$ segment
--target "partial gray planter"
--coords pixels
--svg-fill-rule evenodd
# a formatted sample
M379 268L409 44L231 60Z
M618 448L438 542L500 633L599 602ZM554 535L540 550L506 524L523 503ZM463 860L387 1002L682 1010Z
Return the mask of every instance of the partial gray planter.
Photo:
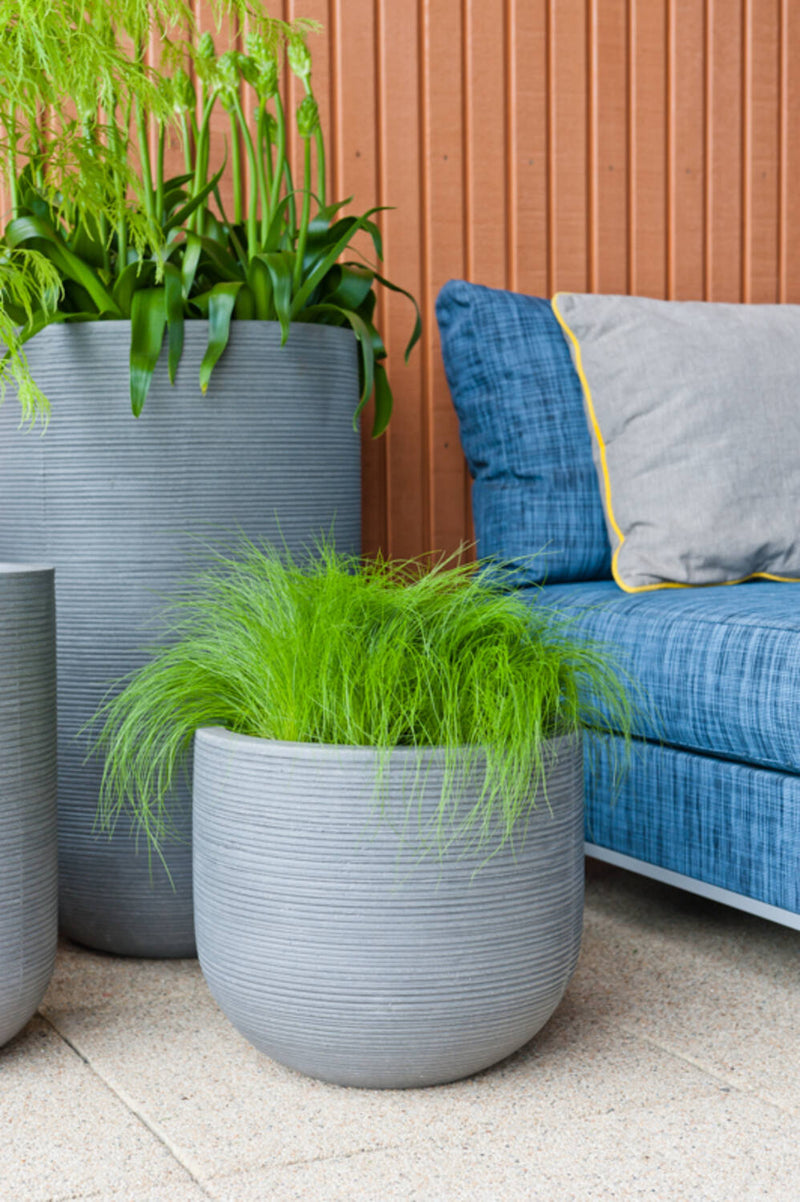
M0 1046L20 1030L36 1010L52 975L57 935L56 730L55 623L53 569L0 563Z
M419 771L416 751L398 748L384 766L379 805L375 786L376 754L372 749L271 742L208 727L196 733L194 769L195 911L200 965L212 993L227 1017L250 1042L279 1062L310 1075L342 1085L397 1088L441 1084L477 1072L515 1051L539 1031L559 1002L576 964L581 937L583 902L583 786L581 746L574 738L548 744L547 801L540 795L525 832L492 857L459 837L440 859L431 843L442 782L443 756L438 748L424 753ZM463 782L462 805L474 803L480 786L475 772Z
M129 322L108 322L48 327L25 348L35 378L53 404L49 427L44 435L19 429L19 412L11 395L0 409L0 556L43 560L56 566L58 638L60 911L62 928L71 938L100 950L146 956L194 955L189 789L183 789L172 800L176 834L164 845L169 873L122 819L112 840L93 829L102 763L84 763L88 742L80 732L111 684L142 663L142 648L159 634L152 617L172 587L208 560L208 544L238 537L279 540L295 551L332 527L338 548L352 553L360 549L360 443L351 423L358 396L357 344L349 330L295 324L286 347L280 347L277 323L236 322L205 397L199 391L198 374L207 339L206 322L187 322L184 351L174 388L170 386L163 355L141 418L133 419L128 397Z

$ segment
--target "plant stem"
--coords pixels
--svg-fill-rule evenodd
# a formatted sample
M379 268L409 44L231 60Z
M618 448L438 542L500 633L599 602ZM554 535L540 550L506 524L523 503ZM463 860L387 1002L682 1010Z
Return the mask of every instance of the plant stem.
M116 223L117 245L117 260L116 269L117 279L121 276L127 265L127 224L125 216L125 185L119 171L114 170L114 185L117 216ZM116 102L113 102L108 113L108 135L112 150L112 159L118 160L121 152L122 142L116 118ZM129 119L130 115L129 110L126 114L126 125L129 129Z
M127 222L123 216L118 220L117 227L117 241L118 245L117 266L117 276L120 277L127 266L128 241L127 228Z
M262 211L266 202L263 168L263 163L257 155L240 100L237 95L234 99L235 112L244 142L249 171L247 213L246 219L247 223L248 259L252 258L258 249L257 236L258 227L257 218L256 188L258 188Z
M110 274L109 227L108 219L105 213L101 213L98 219L98 232L102 249L103 261L103 268L106 273Z
M147 119L137 96L135 100L135 114L144 190L144 206L146 214L151 220L155 218L154 201L154 192L152 171L148 139Z
M286 161L286 127L285 114L280 96L276 93L275 98L277 130L275 171L274 172L270 202L270 208L273 213L279 201L280 189L284 173L284 168Z
M287 216L287 223L291 230L292 236L294 236L297 224L295 194L294 184L288 160L285 160L283 172L286 190L288 195Z
M242 174L241 151L237 118L233 108L229 114L231 141L233 190L233 219L234 225L240 225L242 221Z
M271 217L270 200L272 184L272 145L266 111L266 102L262 100L258 109L256 129L256 158L261 214L260 244L263 250L267 239Z
M11 206L12 219L19 217L19 202L16 160L16 131L9 131L8 125L4 125L8 142L7 176Z
M298 291L302 278L304 257L310 218L311 202L311 138L307 136L304 140L304 184L301 217L297 243L293 277L294 290Z
M193 147L192 135L194 135L194 142L196 145L196 121L193 115L191 116L192 126L191 131L187 120L187 116L185 112L181 112L180 117L181 133L182 145L185 169L185 174L193 174L194 168L192 160L192 145Z
M321 126L318 126L315 132L315 143L317 158L317 194L320 206L324 206L326 202L326 164L323 132ZM309 76L305 75L303 81L306 95L313 95Z
M315 143L317 159L317 193L320 206L326 205L326 166L324 140L322 129L318 127L315 132Z
M193 183L193 192L195 196L205 185L207 178L209 151L209 140L210 120L214 105L214 96L210 95L206 101L196 144L195 165L195 171ZM192 217L194 231L202 235L203 231L203 206L200 206Z
M39 116L37 111L36 117L31 120L30 127L32 150L30 154L30 162L33 169L34 181L38 190L42 190L44 186L44 177L42 163L41 142L39 124Z
M164 208L164 176L166 127L164 122L160 120L158 128L158 137L156 167L156 219L159 225L163 225L165 215Z

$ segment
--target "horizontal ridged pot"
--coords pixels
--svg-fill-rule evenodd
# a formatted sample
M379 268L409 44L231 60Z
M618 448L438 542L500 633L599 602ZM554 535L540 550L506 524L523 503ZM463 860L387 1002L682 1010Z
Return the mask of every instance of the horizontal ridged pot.
M33 1015L49 983L55 959L57 930L56 721L55 629L53 568L0 563L0 1046L13 1037Z
M547 801L540 795L525 829L492 856L492 841L481 848L461 836L439 857L435 831L444 765L442 750L395 749L383 763L376 796L377 752L370 748L275 742L234 734L217 727L200 729L195 736L194 783L195 912L200 965L216 1002L245 1038L276 1061L314 1077L343 1085L386 1088L426 1086L452 1081L484 1069L521 1047L539 1031L559 1002L574 969L580 946L583 905L583 778L580 740L568 736L545 744ZM473 767L459 785L459 804L468 807L480 793L480 773Z
M204 397L197 378L207 339L206 321L187 321L183 354L173 388L162 355L141 417L133 419L129 398L129 323L113 321L47 327L25 347L32 374L51 402L52 413L46 433L22 431L12 397L0 408L0 556L43 560L57 567L60 916L63 931L74 940L102 951L157 957L194 955L191 881L191 808L188 788L177 788L170 802L174 830L162 847L167 869L121 818L111 839L94 827L102 762L85 760L89 737L80 733L111 685L144 661L142 649L160 634L152 619L171 588L209 560L209 544L246 538L278 540L294 552L333 527L338 549L357 553L360 548L360 441L351 421L359 398L356 341L349 330L308 324L293 325L287 345L281 347L278 323L237 320Z

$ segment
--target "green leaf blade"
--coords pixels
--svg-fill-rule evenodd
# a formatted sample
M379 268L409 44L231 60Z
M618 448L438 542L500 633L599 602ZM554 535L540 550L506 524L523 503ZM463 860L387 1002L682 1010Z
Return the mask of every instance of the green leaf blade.
M45 253L64 276L78 284L88 293L99 312L118 317L122 316L112 295L105 287L96 272L73 253L49 223L36 215L14 218L5 229L5 241L12 249L31 244Z
M164 287L168 342L168 371L170 383L174 385L178 366L183 351L184 337L183 283L181 272L176 265L168 262L164 268Z
M294 318L307 304L314 290L352 240L356 232L372 224L369 220L373 213L380 211L380 207L376 207L357 218L345 219L336 226L344 225L347 227L344 231L330 247L324 256L306 278L294 297L291 309L291 317Z
M374 440L384 433L388 426L393 411L393 396L386 371L382 363L375 364L374 409L373 429L370 435Z
M131 313L130 386L131 409L136 418L140 416L150 388L154 371L160 354L167 317L164 288L152 288L136 292L133 297Z
M281 327L281 345L285 344L289 336L290 325L293 317L292 291L294 263L294 255L278 252L271 252L262 257L267 267L272 281L273 291L273 302L277 318Z
M231 319L239 291L244 285L240 282L222 282L214 286L209 295L208 312L209 332L207 346L200 369L200 384L202 392L206 393L214 367L228 344Z

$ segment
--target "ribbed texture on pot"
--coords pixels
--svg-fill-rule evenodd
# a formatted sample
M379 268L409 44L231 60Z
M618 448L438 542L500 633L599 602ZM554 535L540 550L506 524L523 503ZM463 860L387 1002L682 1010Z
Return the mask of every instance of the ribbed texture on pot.
M49 982L55 958L57 930L56 727L55 624L53 569L0 563L0 1046L15 1035L35 1012Z
M443 752L425 752L419 778L413 749L394 751L382 770L378 814L374 750L271 742L207 728L196 734L194 772L195 917L201 969L218 1004L243 1035L272 1058L310 1075L344 1085L399 1088L443 1083L482 1070L520 1047L540 1029L558 1004L576 963L581 937L583 898L583 783L580 744L571 738L548 744L547 802L539 795L524 837L490 857L493 844L477 850L460 837L441 859L430 850L433 818L442 791ZM461 804L467 808L480 790L476 772L462 784Z
M141 648L158 634L151 618L170 589L208 558L207 542L245 537L281 540L295 551L335 523L336 546L351 552L360 548L360 445L351 423L358 396L356 344L348 330L296 324L282 349L276 323L234 322L229 343L204 398L196 381L208 336L205 321L186 324L185 346L174 389L169 385L163 355L141 418L131 417L128 386L129 326L126 321L48 327L25 348L35 377L53 405L47 433L20 431L12 396L0 408L0 556L43 560L56 565L58 637L60 899L62 928L72 938L101 950L138 955L177 956L194 954L188 791L174 800L178 835L164 846L174 889L161 863L133 838L123 818L112 840L93 830L101 770L99 761L84 764L88 737L79 734L111 684L143 662Z

